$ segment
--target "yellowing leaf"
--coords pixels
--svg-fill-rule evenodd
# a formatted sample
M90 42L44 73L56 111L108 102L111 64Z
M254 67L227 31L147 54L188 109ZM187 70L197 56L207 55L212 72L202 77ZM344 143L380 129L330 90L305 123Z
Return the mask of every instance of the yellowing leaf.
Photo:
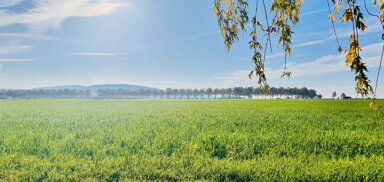
M353 35L351 35L349 39L350 44L351 43L355 41L355 36Z
M336 5L335 4L334 9L337 15L338 13L339 15L340 6Z
M256 37L257 36L257 32L255 30L253 31L252 31L251 35L252 37Z
M352 22L354 17L353 18L353 14L351 8L349 8L345 10L343 15L342 18L342 22L344 23L351 20Z
M252 79L254 71L251 71L248 76L250 80L251 79Z
M338 52L341 54L343 50L341 46L338 46Z
M271 38L270 37L268 33L263 36L267 39Z
M329 19L333 22L331 23L335 23L336 19L335 21L335 18L333 14L329 14Z
M291 48L290 47L286 47L285 52L289 55L291 55Z
M374 100L371 101L369 105L371 109L375 111L379 111L382 112L383 110L383 109L378 102L374 99Z
M345 62L346 60L346 65L351 65L354 59L354 56L352 54L348 53L346 57L346 58Z
M263 30L263 26L262 25L260 22L257 22L257 24L261 30Z

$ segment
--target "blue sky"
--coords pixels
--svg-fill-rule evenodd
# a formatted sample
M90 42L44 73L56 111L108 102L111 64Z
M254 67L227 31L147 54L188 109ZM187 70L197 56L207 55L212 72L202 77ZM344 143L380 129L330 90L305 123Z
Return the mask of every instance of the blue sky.
M212 1L208 0L85 0L1 0L0 8L0 88L33 88L57 85L79 84L86 85L110 83L118 83L137 84L162 88L198 88L215 87L258 86L256 80L249 80L247 76L253 65L250 59L252 52L248 47L248 33L244 34L239 42L233 46L229 54L225 51L215 18L212 13ZM343 55L338 55L329 20L326 2L307 0L303 6L299 24L294 27L293 44L293 55L289 58L288 69L294 74L291 79L280 80L284 59L279 44L273 43L274 52L267 55L268 80L270 85L276 87L302 87L315 88L325 96L330 96L333 90L355 96L354 90L354 76L343 61ZM366 21L368 29L362 36L361 40L364 51L362 55L370 70L370 79L374 81L378 66L380 53L383 43L381 39L381 27L375 19L367 16ZM338 22L337 29L345 49L349 32L349 27ZM380 78L379 96L384 97L384 73ZM375 7L370 6L371 11L376 11ZM252 0L249 7L253 7Z

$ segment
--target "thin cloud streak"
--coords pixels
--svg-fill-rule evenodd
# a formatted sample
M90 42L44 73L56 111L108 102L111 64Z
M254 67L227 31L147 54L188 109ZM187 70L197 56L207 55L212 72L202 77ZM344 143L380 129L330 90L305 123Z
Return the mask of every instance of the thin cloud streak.
M1 47L0 48L0 54L13 54L17 53L30 51L33 47L34 46L26 45L11 45L13 46Z
M328 39L324 39L312 41L305 42L296 44L295 44L291 47L298 47L311 46L320 45L330 40L330 38L326 38Z
M35 59L20 59L6 58L0 58L0 62L4 63L9 62L33 62L38 60Z
M217 35L221 32L217 31L214 31L216 32L210 32L198 34L190 36L188 36L183 38L167 41L161 42L145 45L141 47L139 47L140 49L145 48L149 48L154 47L161 46L169 44L183 42L187 40L190 40L204 37L213 35Z
M116 53L112 53L96 52L80 52L78 53L72 53L73 55L88 56L120 56L123 54Z
M325 43L329 41L336 41L335 37L333 33L334 32L318 32L318 34L322 34L321 33L325 34L329 34L329 36L325 38L317 40L304 42L291 45L293 46L291 47L296 47L313 46L320 45ZM367 20L367 25L368 29L362 32L359 32L360 35L365 35L367 34L381 32L382 28L382 27L379 21L376 20L376 18L370 18L368 19ZM339 38L346 38L350 36L352 32L351 31L349 28L344 28L342 29L338 29L336 30Z
M145 45L141 47L138 48L140 49L145 48L149 48L154 47L161 46L174 43L184 42L184 41L196 39L208 36L216 35L220 34L220 31L215 31L213 32L209 32L197 34L173 40L161 42ZM301 16L305 16L314 14L321 13L328 10L329 9L324 9L320 10L312 11L306 13L302 13ZM247 25L250 26L251 24Z
M94 57L107 57L114 58L110 60L114 60L125 61L123 60L130 61L137 60L144 61L148 60L146 57L138 56L130 54L125 53L121 53L115 52L117 53L99 52L78 52L76 53L71 53L71 55L83 56Z
M60 39L50 36L43 35L30 33L0 33L0 38L20 39L38 40L50 41L55 40L60 40Z
M304 16L311 15L319 13L326 12L329 10L327 9L320 9L322 10L317 10L313 11L300 14L300 16Z
M289 71L293 72L293 78L300 77L321 75L329 73L340 72L344 71L347 72L350 70L346 65L344 61L345 55L327 55L319 58L311 62L302 63L296 64L291 63L287 65ZM219 77L213 77L212 80L219 80L221 85L231 86L240 84L244 84L255 83L246 78L249 74L249 70L238 70L233 72L228 75ZM362 52L362 56L363 60L367 65L368 69L379 68L379 63L380 57L378 54L382 48L383 44L381 43L376 43L363 47L363 50L367 50L364 52ZM284 69L271 69L266 69L266 74L269 79L279 79Z

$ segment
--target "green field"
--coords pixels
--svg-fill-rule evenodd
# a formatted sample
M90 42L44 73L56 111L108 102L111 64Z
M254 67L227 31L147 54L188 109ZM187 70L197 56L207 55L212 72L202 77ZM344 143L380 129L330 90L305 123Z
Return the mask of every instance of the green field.
M275 100L265 101L243 100L221 101L136 101L114 100L22 100L18 101L0 101L0 181L50 181L87 180L92 181L119 180L195 180L262 181L281 180L320 181L327 180L350 181L384 181L384 116L369 110L368 101L292 101Z

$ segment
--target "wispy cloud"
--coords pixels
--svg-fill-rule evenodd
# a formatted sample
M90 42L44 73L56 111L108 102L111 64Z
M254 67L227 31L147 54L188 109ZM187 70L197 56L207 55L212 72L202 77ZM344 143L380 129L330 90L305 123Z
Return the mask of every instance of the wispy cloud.
M339 72L343 71L347 71L351 70L345 65L344 59L345 55L327 55L314 60L309 62L301 63L295 63L288 64L288 70L292 72L294 78L299 77L310 76L323 75L329 73ZM248 78L249 70L237 70L227 75L213 78L215 80L219 80L221 85L231 86L236 85L242 84L246 85L250 84L254 84L254 81L250 81ZM381 43L376 43L363 47L362 57L364 62L366 63L369 69L378 68L379 64L380 56L379 54L382 48L383 44ZM282 69L270 69L270 68L265 71L269 79L279 79L283 71Z
M39 34L27 33L0 33L0 38L20 39L38 40L60 40L60 39L50 36L43 35Z
M295 44L291 47L302 47L309 46L320 45L332 39L330 38L326 38L328 39L323 39L311 41L303 42L301 43Z
M188 36L181 38L167 41L154 43L142 46L139 48L147 48L161 46L174 43L183 42L187 40L190 40L204 37L214 35L218 35L219 33L219 31L213 31L215 32L210 32L197 34L189 36Z
M319 10L311 11L309 12L301 13L300 16L304 16L311 15L319 13L327 12L329 10L327 9L321 9Z
M63 22L67 19L71 17L88 17L99 16L109 14L118 9L132 4L125 2L121 1L115 2L117 1L101 0L103 1L82 0L34 0L35 5L33 8L21 13L17 13L6 11L0 11L0 26L7 26L15 24L23 24L28 26L32 29L38 31L44 31L53 28L59 28Z
M0 47L0 54L13 54L23 52L30 51L33 47L34 46L26 45L13 45L5 47Z
M14 58L16 59L12 58L0 58L0 62L4 63L5 62L27 62L38 61L35 59L18 59Z
M80 52L78 53L71 53L74 55L89 56L120 56L123 54L118 53L114 53L98 52Z
M283 52L276 52L278 53L269 54L271 55L265 55L267 56L264 58L269 59L280 57L286 56L285 55L285 53Z
M19 4L25 0L1 0L0 3L0 8L7 7L9 7Z
M361 35L363 35L373 33L381 32L382 30L382 26L379 20L375 17L371 17L366 19L365 24L367 25L367 29L365 31L361 32L358 33ZM351 28L347 27L348 28L338 28L336 31L338 32L338 36L342 38L348 37L350 36L352 32ZM333 34L332 37L333 38L334 38ZM381 33L380 36L378 37L381 37Z
M324 34L326 35L326 37L318 40L314 40L293 44L292 48L293 47L315 46L323 44L329 41L335 41L335 37L333 33L333 31L329 31L327 28L327 30L319 32L314 33L319 35ZM380 23L377 19L378 18L369 18L366 20L366 24L368 28L368 29L362 32L360 32L360 35L365 35L367 34L380 32L382 31L382 27ZM350 36L352 32L350 28L338 28L336 30L339 38L346 38ZM312 35L307 37L309 37L313 39Z
M212 31L214 32L209 32L201 33L184 37L177 39L166 41L153 43L139 47L142 48L146 48L162 46L169 44L183 42L189 40L197 39L200 38L208 36L217 35L221 32L219 31ZM321 13L329 10L327 9L320 9L322 10L317 10L304 13L301 14L301 16L306 16L314 14ZM248 26L251 26L251 24L248 24Z
M112 60L139 60L144 61L142 60L147 60L147 58L137 55L127 54L128 53L110 52L78 52L76 53L72 53L70 54L80 56L97 57L108 57L115 58Z

